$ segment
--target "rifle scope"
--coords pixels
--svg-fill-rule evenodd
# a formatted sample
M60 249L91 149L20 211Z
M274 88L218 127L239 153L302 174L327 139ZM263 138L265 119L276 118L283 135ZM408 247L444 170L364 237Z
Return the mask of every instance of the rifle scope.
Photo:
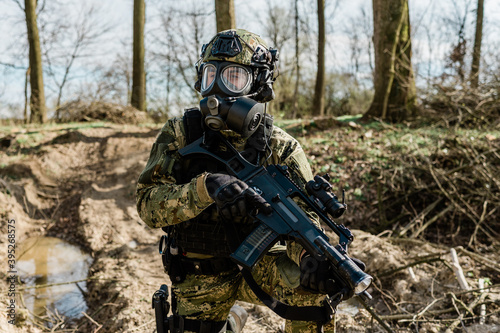
M338 218L343 215L346 209L346 205L339 202L337 196L331 192L331 185L326 179L318 175L314 177L314 180L309 181L306 185L306 189L309 194L314 197L318 199L324 207L324 210L334 218ZM330 178L327 174L325 177Z

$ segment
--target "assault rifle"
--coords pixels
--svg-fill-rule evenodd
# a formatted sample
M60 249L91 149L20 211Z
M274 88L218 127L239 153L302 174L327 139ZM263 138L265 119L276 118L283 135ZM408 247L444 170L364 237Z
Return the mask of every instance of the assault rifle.
M269 215L259 212L253 217L260 223L230 256L235 263L250 271L277 241L282 240L292 239L300 243L308 253L319 261L328 260L333 267L333 279L342 286L342 291L334 296L330 304L334 310L340 301L355 294L367 298L371 298L366 290L371 283L372 277L360 269L347 254L348 246L353 240L353 235L345 226L335 223L327 214L337 218L342 215L346 207L344 202L340 203L335 195L330 191L331 187L323 178L316 176L314 181L310 181L306 186L307 194L291 180L287 166L278 165L258 166L247 161L220 133L216 132L220 140L227 148L225 152L217 153L210 151L204 141L204 136L186 146L178 151L181 156L187 158L197 155L209 156L224 164L230 174L247 183L249 187L262 196L271 206L273 211ZM329 237L314 225L306 214L293 199L297 197L303 201L327 225L339 236L339 243L335 247L329 243Z

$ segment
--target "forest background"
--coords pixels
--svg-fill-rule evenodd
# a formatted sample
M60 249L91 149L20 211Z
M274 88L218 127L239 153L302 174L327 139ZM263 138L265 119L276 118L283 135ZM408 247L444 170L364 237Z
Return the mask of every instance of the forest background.
M88 309L76 318L59 314L47 302L42 313L21 305L16 326L0 324L0 330L8 329L16 332L45 331L121 332L152 331L154 326L149 302L152 294L164 279L156 252L159 230L149 230L136 214L134 196L136 180L147 159L152 142L166 118L181 114L183 109L197 105L200 97L192 87L197 78L194 67L202 45L219 30L237 26L259 34L280 52L280 74L275 85L276 99L268 105L276 123L300 140L315 174L331 173L336 192L344 189L350 210L340 221L356 232L351 254L363 260L375 279L370 290L375 299L369 304L356 300L357 315L338 315L338 331L435 332L500 332L499 302L500 176L500 61L499 57L500 3L492 0L386 0L194 1L136 1L0 0L0 154L1 255L7 250L8 221L15 217L21 227L16 235L20 247L35 236L52 236L79 246L93 257L88 278L81 287ZM247 332L281 331L282 321L264 308L244 305L251 315ZM2 292L8 289L6 271L0 271ZM29 279L20 277L18 290L27 290Z
M132 58L132 46L133 38L131 1L110 1L101 4L93 1L40 1L37 9L46 102L50 117L54 116L57 109L75 101L89 102L94 101L112 102L124 105L130 102L133 81ZM186 1L181 4L161 1L149 1L146 10L145 38L146 106L148 113L160 116L179 115L185 107L197 104L199 97L192 86L196 76L194 67L203 41L209 40L216 30L215 9L212 1ZM259 34L280 50L280 77L276 85L277 99L269 105L277 116L295 118L312 113L318 63L318 21L316 1L290 1L250 2L236 1L234 9L237 26ZM418 102L424 105L440 92L462 86L468 82L471 70L476 27L476 2L471 0L448 0L444 1L411 1L409 11L411 26L411 61L416 85ZM373 12L371 1L338 1L326 1L324 11L325 25L324 115L362 114L368 110L374 93L375 53L373 39ZM0 31L3 37L0 42L0 114L4 117L22 118L27 98L28 43L23 3L13 0L2 0L0 4ZM481 83L488 86L496 82L499 64L497 50L500 42L498 38L500 3L486 0L481 49Z

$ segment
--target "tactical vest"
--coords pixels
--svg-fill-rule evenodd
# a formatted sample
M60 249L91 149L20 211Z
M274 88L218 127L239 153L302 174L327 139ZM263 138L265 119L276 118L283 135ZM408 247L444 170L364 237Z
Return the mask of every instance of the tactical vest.
M227 257L233 252L230 246L229 237L237 237L240 244L248 236L255 227L247 217L237 223L224 223L218 216L216 205L211 205L195 218L173 226L169 230L170 236L175 240L176 244L183 253L194 253L210 255L216 257ZM182 160L174 165L173 173L179 184L187 183L193 178L206 171L211 173L226 172L226 167L213 159L200 157L187 160ZM266 115L265 122L261 123L258 130L248 138L242 155L253 163L263 160L264 154L269 143L273 128L272 124L273 119L270 115ZM190 144L205 134L206 138L210 136L204 129L201 112L197 108L185 110L183 119L186 136L186 144ZM218 142L213 142L214 150ZM229 232L227 228L235 229Z

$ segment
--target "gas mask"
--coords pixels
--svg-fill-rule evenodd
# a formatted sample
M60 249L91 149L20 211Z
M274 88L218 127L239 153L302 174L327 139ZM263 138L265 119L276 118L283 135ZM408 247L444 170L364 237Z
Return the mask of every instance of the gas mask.
M200 108L205 118L205 123L211 130L220 130L227 129L235 131L244 137L248 137L254 133L263 118L264 112L264 105L252 99L244 96L252 89L253 75L252 70L245 66L229 62L217 62L214 61L203 64L202 71L200 91L205 98L200 101Z
M196 65L198 79L194 87L205 98L200 101L200 108L204 117L205 125L213 130L222 130L227 129L235 131L244 137L249 137L255 132L264 117L265 110L264 103L271 101L274 97L272 86L277 76L278 51L267 47L264 41L257 35L241 29L233 29L220 32L207 44L202 46L200 58Z

